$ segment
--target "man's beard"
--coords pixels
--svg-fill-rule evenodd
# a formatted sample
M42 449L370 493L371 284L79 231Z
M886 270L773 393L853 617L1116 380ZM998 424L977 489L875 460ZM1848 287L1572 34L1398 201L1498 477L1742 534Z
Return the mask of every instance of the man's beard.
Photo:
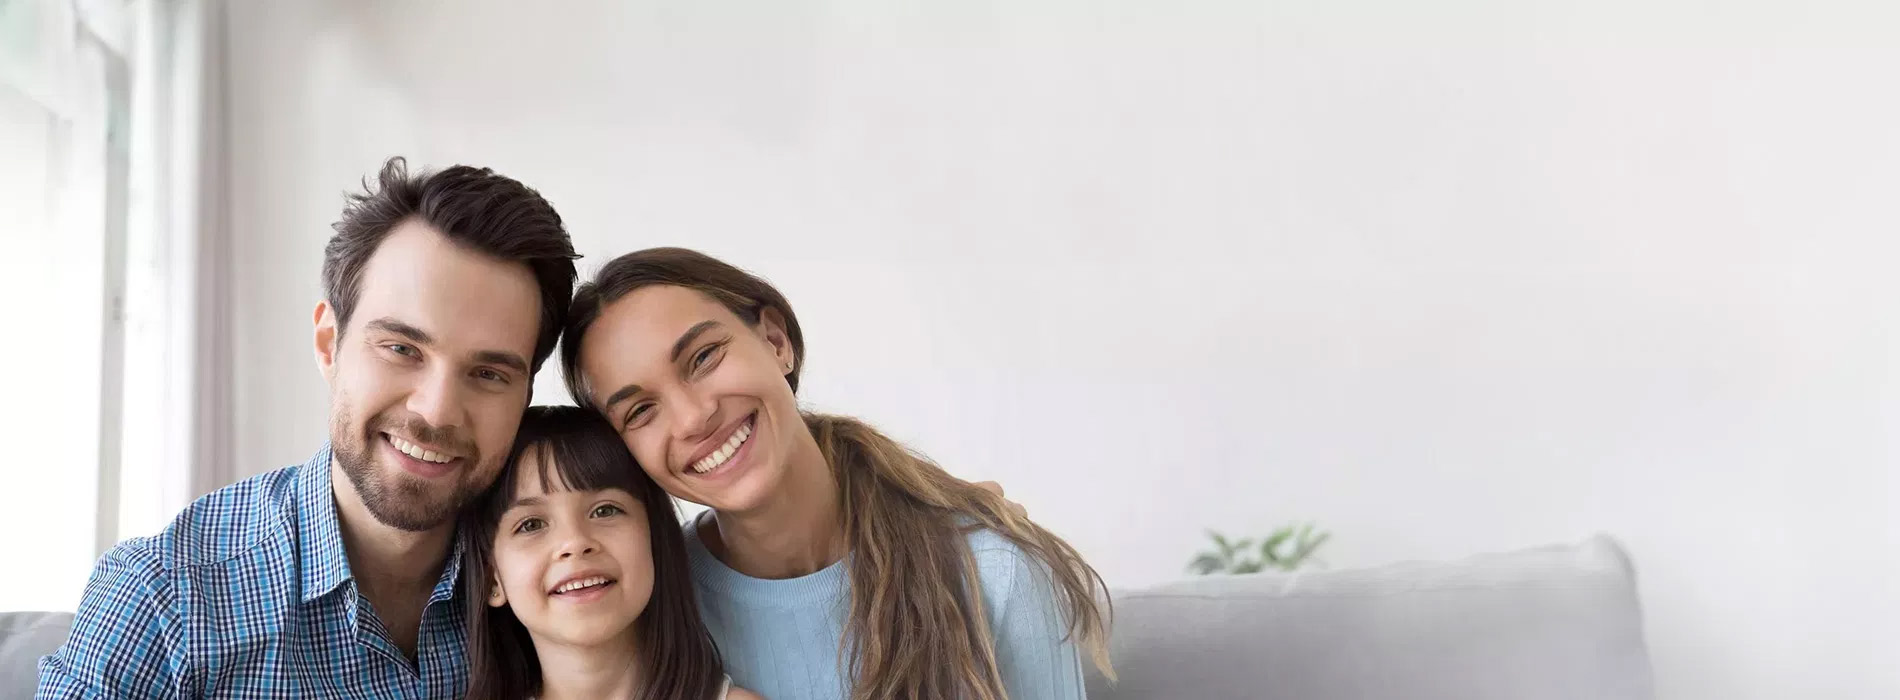
M426 531L450 522L462 507L479 495L480 489L471 480L479 470L481 456L471 441L457 435L456 431L435 428L416 416L404 420L381 414L368 421L360 434L351 434L353 421L347 409L339 406L333 413L331 421L332 454L374 518L385 525L411 532ZM454 450L464 456L452 484L441 485L413 476L399 466L378 464L375 458L377 441L383 441L384 431Z

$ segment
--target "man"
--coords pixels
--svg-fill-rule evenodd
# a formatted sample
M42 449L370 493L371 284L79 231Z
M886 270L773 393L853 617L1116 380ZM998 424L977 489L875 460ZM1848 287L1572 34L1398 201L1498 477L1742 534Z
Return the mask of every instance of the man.
M454 514L497 477L529 399L533 375L552 350L569 304L577 257L558 214L535 190L486 169L462 167L410 175L402 159L390 160L372 190L352 196L325 251L322 273L325 296L314 312L316 360L330 388L329 444L303 465L281 469L221 489L189 506L159 535L123 542L102 556L89 581L68 643L41 661L37 697L460 698L467 681Z

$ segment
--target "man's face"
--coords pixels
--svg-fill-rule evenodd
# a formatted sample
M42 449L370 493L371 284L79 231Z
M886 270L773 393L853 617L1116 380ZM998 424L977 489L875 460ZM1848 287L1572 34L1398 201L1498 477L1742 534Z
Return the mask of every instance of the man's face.
M332 392L330 434L335 460L373 516L383 524L410 531L428 530L451 521L459 508L496 479L529 399L532 376L528 367L536 345L540 315L539 290L527 265L501 260L457 245L426 224L413 220L398 225L383 241L363 269L356 306L345 328L338 333L333 308L320 303L316 312L318 358Z

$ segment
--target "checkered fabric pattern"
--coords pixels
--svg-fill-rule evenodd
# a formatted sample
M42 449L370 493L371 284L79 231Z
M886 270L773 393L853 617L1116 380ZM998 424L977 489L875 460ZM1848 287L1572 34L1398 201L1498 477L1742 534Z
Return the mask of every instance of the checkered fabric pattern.
M461 698L467 686L463 615L456 589L462 545L458 542L434 588L420 625L417 661L410 662L390 638L350 573L331 487L331 450L327 445L307 463L263 474L219 490L190 505L160 535L124 541L103 555L88 582L68 643L40 661L37 698Z

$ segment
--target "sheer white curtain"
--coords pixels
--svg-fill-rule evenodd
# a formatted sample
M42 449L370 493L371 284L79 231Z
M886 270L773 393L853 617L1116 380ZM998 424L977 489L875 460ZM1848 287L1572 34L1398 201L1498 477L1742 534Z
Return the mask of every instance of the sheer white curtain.
M7 329L0 356L10 390L0 404L0 436L11 450L0 484L12 498L0 512L4 562L32 565L33 576L0 577L0 609L72 609L97 554L124 537L153 533L194 497L229 480L224 287L230 265L223 257L220 59L222 4L208 0L0 0L0 320Z
M126 343L121 465L116 483L116 518L110 528L120 537L154 533L192 499L229 481L228 321L226 288L229 271L223 212L223 4L214 0L136 0L128 4L132 30L131 128L126 283Z

